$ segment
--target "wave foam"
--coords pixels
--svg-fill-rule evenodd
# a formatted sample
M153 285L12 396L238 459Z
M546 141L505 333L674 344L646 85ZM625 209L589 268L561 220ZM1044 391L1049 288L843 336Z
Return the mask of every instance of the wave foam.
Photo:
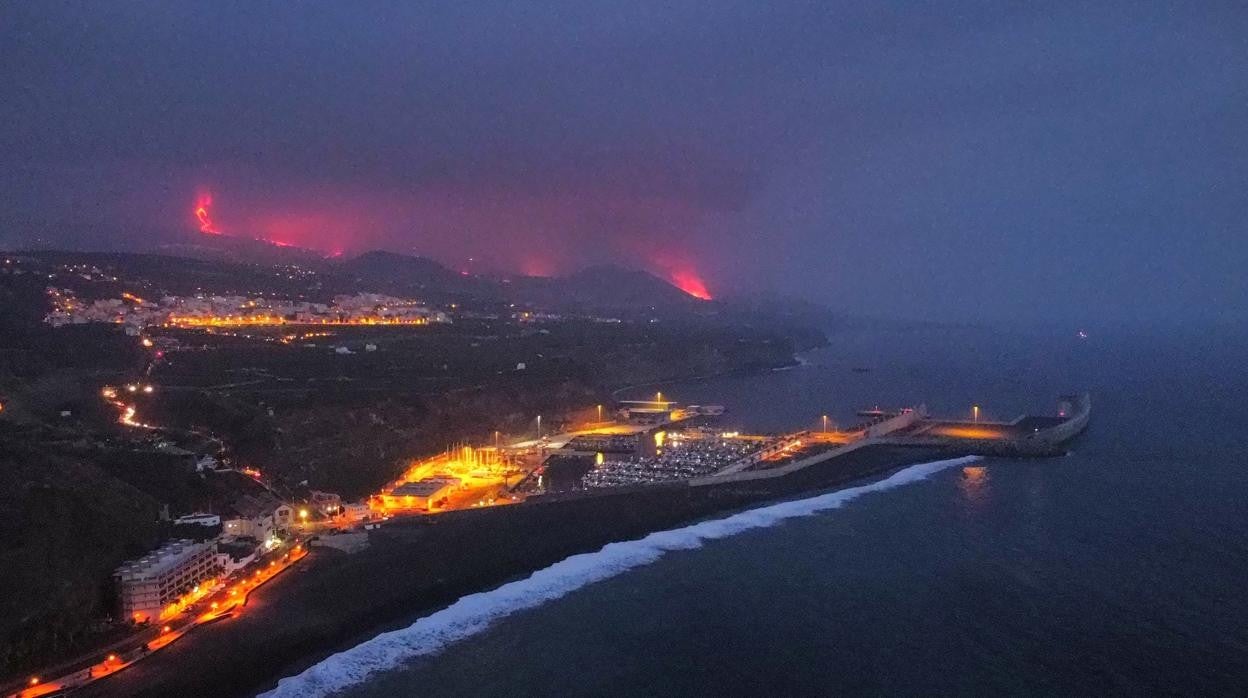
M877 482L803 499L779 503L680 528L652 533L638 540L610 543L597 551L569 557L527 577L489 591L469 595L403 629L383 633L352 648L333 655L297 675L281 679L273 690L261 695L265 698L324 696L364 682L374 674L396 668L414 658L435 653L456 642L481 632L495 621L516 612L538 606L593 583L659 560L667 551L697 549L704 541L725 538L747 530L768 527L788 519L802 517L839 507L863 494L887 490L923 479L940 470L978 460L976 455L913 465Z

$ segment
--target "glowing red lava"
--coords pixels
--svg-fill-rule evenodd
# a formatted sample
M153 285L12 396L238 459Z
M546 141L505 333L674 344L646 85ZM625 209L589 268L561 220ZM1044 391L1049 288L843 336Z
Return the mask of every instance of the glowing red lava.
M700 276L695 272L691 270L679 270L671 273L671 281L677 288L694 297L703 300L711 300L712 296Z
M196 204L195 215L200 224L200 231L207 234L220 235L222 232L216 229L211 220L209 213L209 209L212 204L212 199L210 194L203 194L199 196Z

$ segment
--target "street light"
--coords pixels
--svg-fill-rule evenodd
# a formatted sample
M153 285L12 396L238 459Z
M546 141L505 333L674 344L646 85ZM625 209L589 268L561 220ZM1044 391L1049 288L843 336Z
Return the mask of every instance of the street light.
M828 421L828 415L822 415L822 422L823 432L827 433Z
M603 411L603 407L600 403L597 406L597 421L602 422L603 420L602 415Z
M972 409L973 413L973 421L978 422L980 409L978 405L973 405Z
M542 416L538 415L536 420L537 424L537 435L540 440L541 436L541 417Z

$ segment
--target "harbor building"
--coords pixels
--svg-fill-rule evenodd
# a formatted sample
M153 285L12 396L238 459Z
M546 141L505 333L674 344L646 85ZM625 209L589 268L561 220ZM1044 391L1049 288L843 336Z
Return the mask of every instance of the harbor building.
M140 622L158 619L180 596L216 573L217 565L214 542L197 543L184 539L169 542L144 557L123 564L114 574L119 596L121 611L124 617Z
M433 477L404 483L381 495L380 497L383 510L408 511L415 510L428 511L438 508L438 502L456 488L461 483L458 479L450 477Z

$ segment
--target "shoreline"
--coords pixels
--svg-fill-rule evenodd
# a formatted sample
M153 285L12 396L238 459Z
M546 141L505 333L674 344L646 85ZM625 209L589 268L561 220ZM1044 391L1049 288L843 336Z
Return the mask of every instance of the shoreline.
M918 463L963 455L943 449L876 445L817 464L781 478L699 487L665 487L438 515L432 524L409 521L393 522L370 534L370 549L352 555L316 550L295 575L284 575L254 595L248 614L208 626L142 664L85 688L79 695L98 696L122 695L145 696L178 695L249 696L275 687L277 680L298 673L333 654L389 630L401 628L472 593L492 589L579 553L592 552L606 545L723 514L824 491L832 491Z

